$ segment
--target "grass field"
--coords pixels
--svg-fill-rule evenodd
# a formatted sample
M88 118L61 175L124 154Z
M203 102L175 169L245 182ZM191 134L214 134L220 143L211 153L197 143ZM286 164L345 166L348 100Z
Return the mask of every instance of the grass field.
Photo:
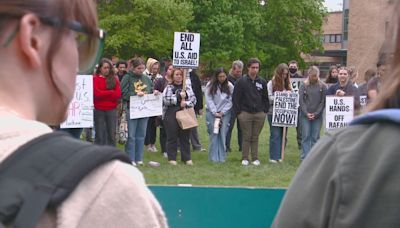
M146 165L138 168L144 173L147 184L152 185L167 185L190 184L194 186L233 186L268 187L287 187L295 173L299 165L299 151L297 147L295 128L289 128L288 135L288 143L286 148L285 159L283 163L275 164L269 163L269 126L267 120L260 136L259 147L259 158L262 164L258 167L251 165L245 167L241 165L241 152L238 152L236 127L235 126L231 141L232 152L228 154L226 163L214 164L208 160L208 151L202 152L192 151L193 166L187 166L179 162L177 166L172 166L168 164L167 159L162 156L160 152L153 153L145 150L144 161ZM208 149L208 136L205 125L205 116L199 117L199 133L201 142L204 148ZM146 164L150 161L156 161L162 164L158 167L152 167ZM160 151L159 140L157 135L157 149ZM180 154L178 154L178 162L180 159Z

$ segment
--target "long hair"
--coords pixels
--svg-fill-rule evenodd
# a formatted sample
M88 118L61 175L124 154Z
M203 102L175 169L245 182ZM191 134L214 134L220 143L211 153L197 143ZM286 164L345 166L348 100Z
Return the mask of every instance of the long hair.
M231 91L229 89L229 82L227 78L225 80L221 85L218 80L218 75L221 73L225 73L226 76L227 74L223 67L220 68L216 69L214 74L209 85L210 88L209 93L213 98L216 93L217 93L219 85L222 93L226 93L229 97L231 95Z
M336 83L333 78L332 73L333 70L339 71L338 70L337 66L333 65L331 66L330 66L325 82L328 83Z
M109 74L105 76L106 75L102 75L106 77L106 87L108 90L112 90L115 88L116 84L116 79L114 73L113 66L111 60L104 58L99 61L98 66L95 73L98 75L101 74L101 69L104 64L108 64L110 67Z
M280 63L275 70L275 73L272 80L273 90L273 92L278 91L288 90L290 91L292 90L288 73L285 77L284 73L285 69L289 73L289 69L287 64L285 63Z
M383 90L379 91L378 95L371 103L368 107L366 111L372 111L380 109L396 108L400 108L400 11L400 2L397 1L395 8L393 17L391 23L392 31L389 33L386 41L391 48L392 53L387 53L390 58L388 60L391 64L390 70L383 80L382 85Z
M310 83L310 79L309 81L310 75L316 75L318 79L317 81L319 84L320 80L320 77L319 79L320 73L320 72L319 68L315 66L311 66L308 70L307 72L308 76L306 80L304 82L305 85L309 85Z

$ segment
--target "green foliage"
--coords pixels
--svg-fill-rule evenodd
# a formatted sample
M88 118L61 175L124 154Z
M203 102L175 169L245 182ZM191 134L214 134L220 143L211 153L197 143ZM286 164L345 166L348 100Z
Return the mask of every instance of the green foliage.
M206 71L211 71L218 66L224 66L228 68L233 60L241 59L245 62L252 57L257 57L262 61L261 75L271 75L275 67L282 62L287 62L293 59L297 60L304 66L300 54L312 52L323 47L320 39L322 25L326 10L323 6L323 0L268 0L266 5L262 6L259 0L158 0L99 0L98 8L100 20L100 25L108 31L108 37L106 41L106 56L116 55L123 58L128 58L136 54L158 58L171 56L173 47L173 32L187 30L201 34L200 60Z
M98 9L100 21L100 26L107 31L107 36L105 48L105 55L110 56L115 55L125 59L138 55L157 57L170 56L172 52L173 40L173 32L185 30L188 22L192 20L192 7L191 3L172 0L112 0L104 1L98 1Z

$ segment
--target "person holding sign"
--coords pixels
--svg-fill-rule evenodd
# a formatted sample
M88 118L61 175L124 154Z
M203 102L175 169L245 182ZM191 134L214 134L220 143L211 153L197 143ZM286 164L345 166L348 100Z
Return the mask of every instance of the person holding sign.
M92 74L101 54L105 39L105 32L98 27L95 0L53 0L49 1L27 0L0 0L0 92L0 164L1 168L0 195L0 227L39 227L43 228L56 227L168 227L165 216L157 200L147 187L140 171L125 161L124 153L114 148L95 145L74 139L59 132L54 132L48 125L57 126L66 119L69 104L74 95L77 74L82 75ZM8 168L19 168L20 178L6 175ZM59 174L61 170L81 177L71 179ZM51 176L61 186L57 186L48 180ZM97 163L100 157L104 163ZM116 156L124 159L116 160ZM95 163L99 166L89 166Z
M103 145L107 145L116 146L116 139L117 115L117 110L118 102L121 96L121 91L120 84L118 78L114 74L113 66L110 60L106 59L102 59L99 63L93 78L93 85L94 107L94 126L96 134L95 135L95 144Z
M400 1L394 1L389 6L395 5L393 11L396 17L388 24L388 28L395 27L387 30L386 47L393 55L390 72L387 72L385 80L382 85L382 89L367 108L367 113L354 120L349 127L333 132L328 132L313 148L309 156L300 166L287 191L271 228L317 228L324 227L347 228L396 228L400 227L400 206L399 201L400 191L399 187L400 173L399 165L400 159L400 53L400 35L399 31L400 19Z
M125 150L129 155L131 159L133 164L143 165L143 159L144 143L146 132L147 127L148 117L135 119L130 119L130 100L131 96L143 96L146 94L150 94L153 92L151 80L147 76L143 74L145 67L143 59L139 58L135 58L130 60L130 64L131 68L127 75L124 76L121 83L122 93L123 102L125 103L126 113L126 118L128 121L128 137L127 141L125 145Z
M260 162L258 158L258 144L259 136L264 125L266 113L267 113L269 105L268 97L267 84L265 80L258 76L261 63L257 58L251 58L247 64L248 75L245 75L239 79L236 83L233 95L233 99L234 111L238 117L242 129L243 137L242 166L249 166L249 153L251 149L252 164L256 166L260 166Z
M360 106L360 101L359 96L358 89L354 86L349 78L349 72L348 68L342 66L339 70L338 78L338 82L335 84L329 87L327 91L327 95L344 96L353 96L354 100L354 106L355 110L358 110Z
M167 135L167 144L166 142L168 160L171 165L177 165L176 159L177 155L178 140L179 138L179 142L181 154L181 160L187 165L193 165L191 158L191 154L189 141L191 129L181 129L176 119L176 112L184 108L193 107L196 103L196 98L190 86L183 82L184 80L183 70L179 68L175 68L172 72L172 82L164 89L163 94L163 121Z
M268 83L268 97L270 105L267 116L270 128L269 148L270 152L270 157L269 162L273 163L277 163L282 161L282 149L286 145L282 146L283 134L283 127L275 126L272 125L273 111L275 105L275 98L274 93L278 91L291 92L292 90L289 78L289 69L287 64L281 62L275 70L275 73L272 79ZM284 137L286 138L287 133Z
M210 145L209 146L209 160L215 162L225 162L226 154L226 135L229 127L230 117L231 115L232 103L233 85L227 79L227 74L223 68L218 68L210 82L206 86L205 96L206 100L207 107L206 112L206 121L209 138Z
M301 86L299 91L300 99L299 97L300 111L300 118L302 129L302 140L301 145L302 149L301 156L301 160L304 160L309 152L313 146L318 140L320 136L320 131L322 126L323 118L323 113L325 106L325 98L327 89L325 85L319 78L320 71L316 66L312 66L308 71L308 77Z

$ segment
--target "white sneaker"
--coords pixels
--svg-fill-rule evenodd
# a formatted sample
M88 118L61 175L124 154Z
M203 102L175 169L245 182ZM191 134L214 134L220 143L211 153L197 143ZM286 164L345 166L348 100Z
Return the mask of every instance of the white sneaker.
M158 152L157 148L156 148L154 144L152 147L152 152Z
M252 162L253 165L258 166L260 165L260 161L258 160L256 160Z
M270 159L269 161L270 163L274 163L274 164L279 162L276 160Z
M169 163L170 164L176 166L177 164L178 163L174 160L170 160Z
M248 166L249 165L249 161L247 160L242 160L242 165L244 166Z
M166 159L168 156L166 152L164 152L163 155Z
M132 160L132 165L136 167L138 165L133 161Z
M192 166L193 165L193 161L192 160L188 160L187 162L186 160L186 165Z
M144 165L143 161L137 161L137 163L136 161L137 165L143 166Z

